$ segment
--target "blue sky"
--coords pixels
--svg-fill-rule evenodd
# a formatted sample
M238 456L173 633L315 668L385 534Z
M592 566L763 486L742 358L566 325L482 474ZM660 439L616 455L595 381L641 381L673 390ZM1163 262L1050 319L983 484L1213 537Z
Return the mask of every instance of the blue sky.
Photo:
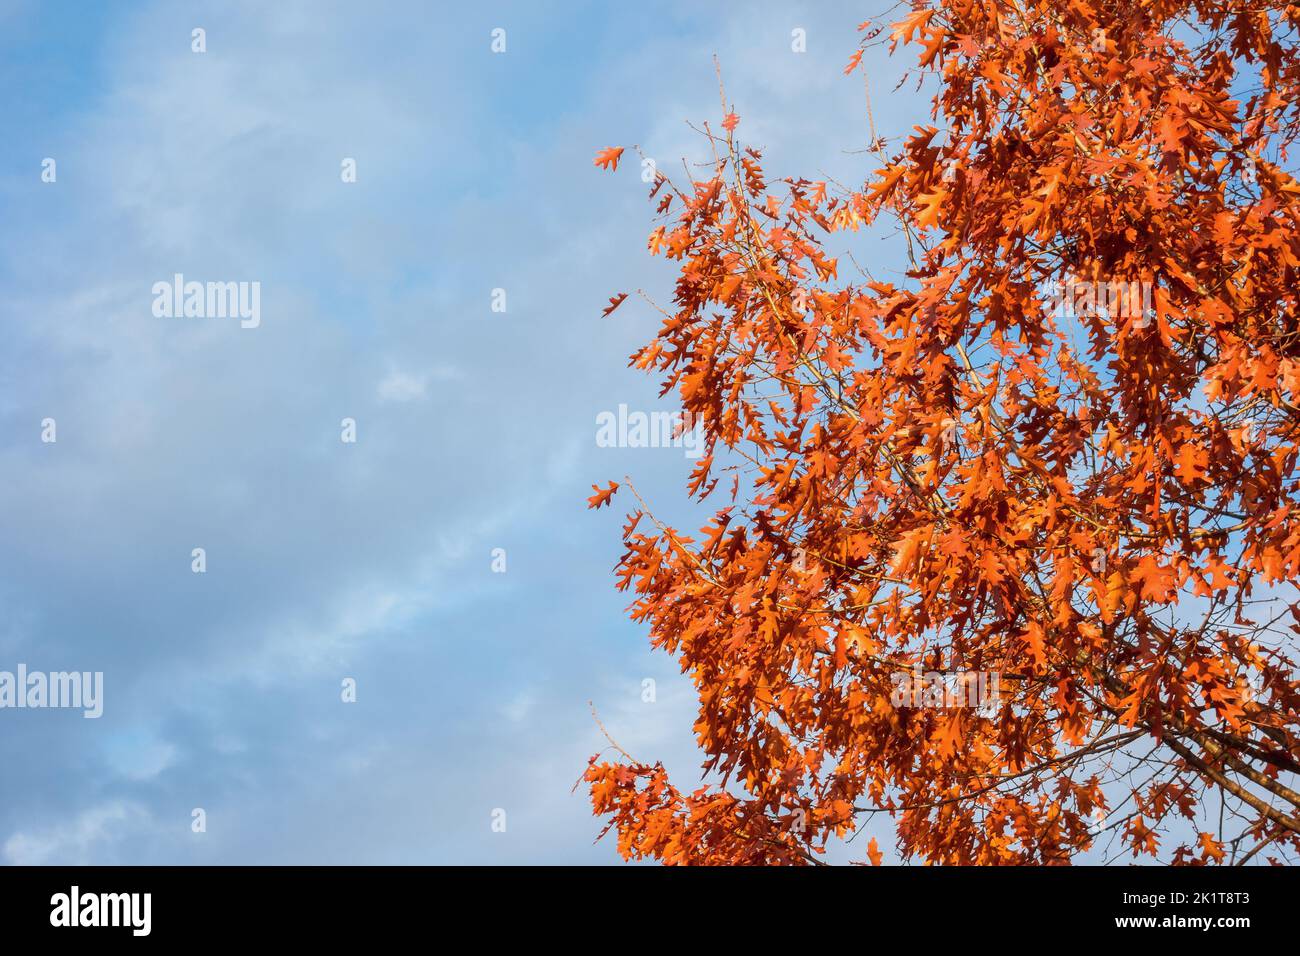
M620 552L618 513L585 510L591 483L630 474L664 517L678 519L690 462L679 449L602 449L595 444L595 415L614 408L665 409L654 380L626 368L626 356L656 330L655 313L632 299L611 320L598 317L608 296L640 286L668 301L672 267L644 254L651 212L635 161L608 175L591 166L598 148L637 144L673 174L706 151L686 122L719 118L712 54L719 55L745 140L766 150L769 174L862 180L866 120L861 80L842 76L863 13L848 4L478 4L447 11L426 3L79 3L0 0L0 203L0 336L0 669L104 671L104 717L57 710L0 711L0 747L10 782L0 803L0 861L12 863L604 863L618 860L574 782L603 742L586 702L632 754L665 761L683 786L698 778L691 689L627 619L610 571ZM262 324L153 316L151 285L178 272L198 281L259 281ZM893 89L901 65L873 62L876 124L895 134L928 119L921 96ZM896 249L864 236L856 255L887 270ZM342 418L357 420L357 443L339 441ZM807 30L807 54L790 51L791 29ZM56 419L58 442L40 442L42 419ZM357 160L358 182L340 181L343 158ZM490 311L492 289L507 290L507 313ZM193 28L206 29L207 53L190 52ZM43 158L57 160L57 183L41 182ZM357 680L357 703L339 700L345 677ZM191 573L194 547L206 549L207 573ZM507 572L492 573L492 549L506 549ZM206 810L207 832L191 832L191 810ZM495 27L506 29L507 52L490 52ZM657 702L642 703L644 679L657 681ZM506 833L490 828L495 808L507 811Z

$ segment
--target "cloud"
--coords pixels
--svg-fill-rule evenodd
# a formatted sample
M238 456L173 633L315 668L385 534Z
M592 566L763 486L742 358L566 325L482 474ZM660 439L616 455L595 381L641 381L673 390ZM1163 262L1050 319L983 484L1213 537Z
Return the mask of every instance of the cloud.
M381 402L401 403L425 399L428 395L430 383L456 382L464 378L463 374L456 368L449 366L438 366L423 372L411 372L405 371L393 366L377 386L377 396Z
M15 832L3 843L3 857L7 864L25 866L54 864L83 865L90 863L109 844L120 838L123 831L138 831L147 829L152 825L147 811L141 806L120 801L111 801L82 811L66 822L40 830Z

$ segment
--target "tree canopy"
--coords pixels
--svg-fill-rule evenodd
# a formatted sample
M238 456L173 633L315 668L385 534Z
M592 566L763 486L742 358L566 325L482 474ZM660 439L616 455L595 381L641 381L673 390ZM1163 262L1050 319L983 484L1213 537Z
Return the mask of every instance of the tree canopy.
M633 500L616 577L655 647L675 657L696 686L704 781L694 788L623 752L593 756L584 778L624 857L692 864L819 863L828 842L884 820L902 858L944 864L1064 863L1107 840L1123 855L1178 863L1287 862L1300 847L1300 693L1295 658L1300 541L1296 471L1300 437L1300 328L1297 324L1300 192L1286 153L1297 132L1300 6L1257 0L1044 0L918 3L893 24L864 23L848 74L865 72L863 53L878 44L910 58L935 92L928 121L897 141L863 130L870 163L857 189L796 177L768 180L758 146L742 144L743 120L724 99L722 122L704 128L715 159L684 183L657 176L649 251L675 264L675 292L656 336L631 357L703 421L707 444L687 487L717 512L695 533L666 526L643 501ZM859 229L894 222L910 263L906 275L884 277L845 259ZM590 499L593 507L627 500L613 483ZM616 169L621 149L611 148L596 163ZM983 699L965 698L978 674ZM874 838L862 855L882 859Z

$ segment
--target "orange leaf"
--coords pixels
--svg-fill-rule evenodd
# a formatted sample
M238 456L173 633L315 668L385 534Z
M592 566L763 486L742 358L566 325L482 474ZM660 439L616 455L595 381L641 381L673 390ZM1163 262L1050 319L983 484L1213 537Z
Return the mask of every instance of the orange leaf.
M587 498L588 507L592 509L597 509L603 505L609 504L613 496L619 487L618 483L612 481L606 489L601 489L593 483L592 487L596 494Z
M621 156L624 151L624 147L610 147L598 152L594 160L594 165L612 170L616 170Z
M879 848L876 837L872 837L868 845L867 851L870 862L874 866L878 866L882 865L883 855Z
M916 222L920 227L924 228L937 224L940 208L945 196L941 190L933 193L922 194L917 198L922 206L916 218Z

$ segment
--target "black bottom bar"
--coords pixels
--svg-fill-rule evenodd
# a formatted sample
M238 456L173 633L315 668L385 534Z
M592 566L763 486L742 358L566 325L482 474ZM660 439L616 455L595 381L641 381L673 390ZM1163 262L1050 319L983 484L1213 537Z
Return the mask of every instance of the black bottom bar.
M1295 879L1286 867L1152 869L1145 867L1020 869L853 868L805 870L671 870L654 867L584 868L13 868L0 871L0 912L7 939L72 937L81 945L141 939L206 943L277 939L331 944L424 938L454 930L474 941L568 939L581 946L614 931L646 945L684 942L697 927L701 944L722 934L731 944L749 937L769 947L784 938L807 946L833 923L881 943L899 933L927 941L1039 940L1198 934L1229 945L1240 933L1289 930L1294 924Z

